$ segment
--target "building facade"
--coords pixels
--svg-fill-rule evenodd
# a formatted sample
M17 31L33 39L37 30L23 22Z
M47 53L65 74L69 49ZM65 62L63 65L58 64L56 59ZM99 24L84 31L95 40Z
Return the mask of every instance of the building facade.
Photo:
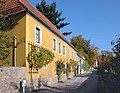
M1 62L0 61L0 66L26 66L27 70L26 71L27 75L26 79L29 80L30 78L30 74L29 65L26 59L27 56L30 51L28 43L30 42L38 46L41 46L53 52L55 56L54 61L49 64L45 66L41 69L38 71L33 70L33 79L37 79L41 77L42 78L47 80L50 82L54 81L57 77L55 69L56 69L56 62L60 59L66 60L64 61L69 63L70 59L76 60L77 53L76 53L77 51L73 46L72 44L68 42L68 41L60 31L41 13L35 8L26 0L7 0L5 4L5 9L2 11L6 11L4 12L11 17L11 21L13 22L14 21L18 23L11 29L7 33L16 37L16 42L18 42L22 39L26 42L22 43L18 46L17 47L14 55L13 56L13 52L11 48L11 55L8 60L10 60L10 64L5 64L5 65ZM14 61L13 62L13 57L15 57ZM63 76L65 76L64 74ZM16 65L13 65L14 64Z
M77 60L78 64L77 73L79 75L84 73L84 64L85 58L83 56L79 55L77 55Z

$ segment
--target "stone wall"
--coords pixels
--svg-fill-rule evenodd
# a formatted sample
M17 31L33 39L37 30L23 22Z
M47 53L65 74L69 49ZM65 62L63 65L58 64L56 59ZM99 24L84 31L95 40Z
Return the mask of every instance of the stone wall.
M0 67L0 93L20 93L20 81L24 79L26 79L26 67ZM42 87L44 85L50 85L58 82L58 78L57 75L53 78L48 77L50 78L41 78L40 80L38 79L34 80L36 79L33 79L33 83L34 89L36 89L40 88L40 86ZM27 90L25 91L30 91L30 81L31 83L30 79L29 81L27 80ZM63 83L67 78L66 75L63 75L62 78ZM70 78L72 78L74 75L74 73L71 73L69 77Z
M0 67L0 93L19 93L20 85L20 81L24 79L26 79L26 67Z

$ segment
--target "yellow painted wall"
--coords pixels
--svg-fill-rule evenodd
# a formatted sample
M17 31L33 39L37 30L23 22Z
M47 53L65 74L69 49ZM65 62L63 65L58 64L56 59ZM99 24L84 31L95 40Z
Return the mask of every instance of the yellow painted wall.
M28 42L32 42L32 43L36 44L35 41L35 25L37 25L42 28L42 47L43 47L52 51L53 53L53 37L57 39L57 45L59 40L62 44L66 45L66 56L63 56L63 54L59 54L58 51L56 52L54 52L55 58L54 56L54 61L49 64L48 65L46 70L44 67L40 70L39 69L39 74L37 73L33 73L33 78L37 78L41 76L43 78L47 78L54 77L52 78L56 77L56 62L60 59L62 59L66 61L67 63L70 59L71 58L72 60L72 52L75 52L76 53L74 49L69 46L69 45L56 35L52 32L45 26L40 22L34 18L29 14L27 13L26 15L21 18L18 22L18 26L17 24L10 32L10 34L15 35L17 37L17 41L21 40L21 39L25 38L25 43L20 44L17 48L17 54L16 56L17 66L25 66L26 64L27 70L27 79L30 79L30 74L29 65L26 59L27 56L29 52L28 43ZM68 58L68 48L70 48L70 58ZM12 57L10 57L10 59L11 63L12 63ZM10 64L8 65L11 66L12 66L12 64ZM58 44L57 46L57 50L58 50ZM1 62L0 64L1 66Z
M47 69L44 68L44 67L40 70L39 74L40 73L39 75L41 75L43 79L44 78L54 77L56 76L56 72L55 70L56 66L55 61L56 63L58 59L62 59L67 61L66 62L69 60L68 55L68 48L70 48L70 57L72 60L72 52L74 52L76 51L72 48L65 42L52 32L46 27L41 23L30 15L28 13L26 16L26 57L28 53L29 48L28 50L28 42L32 42L32 43L36 44L35 41L35 25L37 25L42 28L42 47L43 47L52 51L53 53L53 48L52 48L53 46L52 41L53 43L52 39L53 41L53 37L57 39L57 41L59 41L63 44L66 45L66 56L63 56L63 54L59 54L57 50L57 52L54 52L55 58L54 56L54 61L52 63L48 64ZM35 77L37 77L35 78L39 77L36 73L35 75L32 76ZM58 45L57 47L58 50ZM28 65L27 61L26 62ZM56 43L58 44L58 42ZM29 73L29 70L28 71Z

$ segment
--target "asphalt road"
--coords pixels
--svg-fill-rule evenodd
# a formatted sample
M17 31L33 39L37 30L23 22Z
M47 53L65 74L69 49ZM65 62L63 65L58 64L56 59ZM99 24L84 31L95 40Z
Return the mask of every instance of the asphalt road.
M35 93L99 93L98 84L98 75L96 74L97 72L98 71L94 70L90 72L86 75L83 75L75 77L69 80L67 80L63 83L52 84L54 85L44 87L40 90L38 91L40 92L32 92Z

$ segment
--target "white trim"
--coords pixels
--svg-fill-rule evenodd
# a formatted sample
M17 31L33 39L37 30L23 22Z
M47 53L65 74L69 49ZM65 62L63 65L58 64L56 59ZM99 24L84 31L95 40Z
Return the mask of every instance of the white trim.
M36 24L35 25L35 44L42 46L42 28ZM40 30L40 43L37 43L36 40L36 28L39 28Z
M70 48L68 48L68 58L70 58Z
M59 40L58 42L58 53L61 54L62 54L62 44ZM59 53L59 42L61 46L61 53Z
M54 36L52 39L52 48L53 52L57 52L57 40ZM54 50L54 46L53 39L55 39L56 43L56 50Z
M62 45L62 47L65 46L65 54L63 54L63 56L66 56L66 45L64 44ZM63 49L62 50L63 51ZM63 53L64 53L64 52Z

